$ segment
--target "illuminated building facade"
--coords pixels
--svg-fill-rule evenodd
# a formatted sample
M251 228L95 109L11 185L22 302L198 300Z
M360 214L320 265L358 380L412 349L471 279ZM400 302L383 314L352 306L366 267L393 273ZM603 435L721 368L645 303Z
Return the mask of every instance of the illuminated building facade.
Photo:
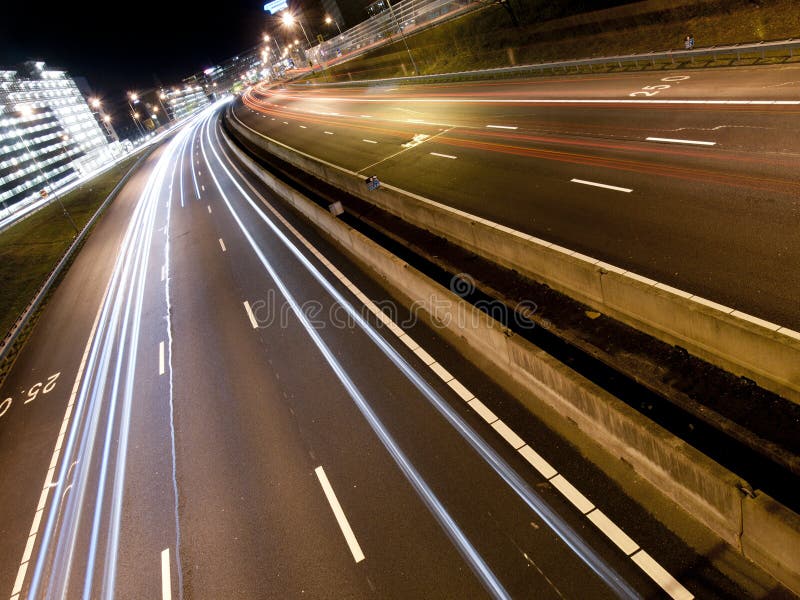
M0 210L22 201L40 197L100 167L113 159L110 146L91 109L73 81L64 71L48 70L42 62L26 63L16 70L0 70Z

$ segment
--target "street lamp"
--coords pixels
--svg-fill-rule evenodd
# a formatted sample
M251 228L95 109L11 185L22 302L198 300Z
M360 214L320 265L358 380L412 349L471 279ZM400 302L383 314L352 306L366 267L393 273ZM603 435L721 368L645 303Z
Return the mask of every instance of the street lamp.
M167 98L166 94L162 89L158 95L159 102L164 112L167 123L170 119L170 115L164 102ZM174 121L174 114L173 119Z
M419 76L419 71L413 57L409 47L407 43L405 35L403 29L400 24L398 20L393 7L392 8L391 0L386 0L390 13L397 27L411 62L414 69L415 75Z
M137 94L133 92L128 92L128 103L131 110L131 115L136 125L138 131L140 135L144 135L143 126L138 122L139 115L133 107L133 104L139 103L139 98Z
M288 28L292 28L295 23L299 24L302 31L310 48L311 43L304 28L300 19L295 18L291 13L285 12L282 18L283 24Z
M339 31L339 35L343 35L340 27L337 21L330 16L326 16L325 21L325 23L329 25L332 23L334 23Z
M146 133L144 126L140 121L140 114L134 110L131 115L137 127L137 130L140 136L144 136Z
M273 38L271 38L268 34L264 34L263 39L265 43L267 43L272 39L275 45L278 54L281 54L281 50L277 42L277 39Z
M105 127L107 139L111 140L118 139L110 125L111 120L109 116L103 113L101 109L102 103L100 99L95 97L89 99L90 106L94 109L93 114L96 114Z

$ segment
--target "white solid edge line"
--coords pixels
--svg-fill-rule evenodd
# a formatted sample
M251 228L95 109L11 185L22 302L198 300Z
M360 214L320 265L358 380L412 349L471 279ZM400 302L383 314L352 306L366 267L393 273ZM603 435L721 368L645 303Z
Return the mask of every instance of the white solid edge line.
M253 328L256 329L258 328L258 324L250 305L248 301L244 301L243 303L248 317L250 321Z
M469 401L476 396L470 392L459 380L454 378L446 384L454 390L465 403Z
M63 437L66 433L69 426L74 404L83 375L93 339L95 335L105 301L108 296L111 283L109 281L94 320L75 379L52 455L49 468L46 474L39 501L29 532L28 543L20 563L12 592L12 598L18 598L23 586L28 566L31 562L25 560L28 544L34 544L46 504L46 500L50 489L55 485L52 480L61 452Z
M582 513L585 515L595 508L592 502L590 501L565 478L559 474L550 479L551 484Z
M435 156L450 159L457 159L458 157L453 155L449 155L435 152L431 152L428 154Z
M599 509L596 508L587 515L590 521L603 533L624 553L629 556L639 549L639 545L635 542L604 513Z
M162 591L162 600L171 600L172 594L171 587L170 558L169 547L161 551Z
M581 502L586 509L582 513L588 518L590 513L598 512L603 516L598 516L597 521L606 516L596 508L586 497L555 470L552 466L526 443L516 450L536 469L547 479L551 481L558 480L554 484L576 507L581 508L576 502ZM343 275L300 234L279 215L275 214L300 240L337 278L346 283L346 287L355 293L358 299L374 312L372 301L360 291L354 292L359 289ZM499 421L498 417L475 396L466 402L490 425ZM413 351L424 363L435 371L435 367L439 367L449 375L447 371L436 362L422 347L417 345ZM619 546L618 540L611 538L610 532L618 533L627 538L627 534L609 519L608 521L612 527L600 528L602 533L608 537L614 543ZM397 336L405 342L410 348L415 342L404 332L399 334L395 332ZM651 561L662 571L671 577L663 568L648 555ZM454 378L446 383L450 386L454 382L459 385L462 385ZM646 571L649 577L653 578L652 574ZM249 304L245 302L246 307L249 311ZM515 433L509 428L512 434L517 437ZM693 598L691 594L685 598ZM402 338L408 338L410 342ZM253 190L252 185L247 182ZM267 202L262 198L262 202ZM619 536L619 540L624 539ZM596 524L594 520L591 521Z
M474 398L467 403L479 416L481 416L487 424L491 424L498 420L498 417L487 407L477 398Z
M226 252L226 247L222 238L219 238L219 243L221 248L223 252Z
M640 550L631 557L634 562L646 573L671 597L676 600L691 600L695 596L690 592L671 575L644 550Z
M496 228L501 226L494 222L420 195L388 184L383 184L388 188L425 203L453 214L464 216L470 219ZM244 127L260 137L300 155L311 159L344 173L361 178L360 174L295 148L268 136L250 127L240 120L234 112L233 117ZM623 101L618 102L629 103L659 103L663 104L678 103L705 103L701 101L639 100ZM534 239L528 235L510 228L503 229L508 231L523 239ZM781 333L796 338L800 337L800 333L787 328L782 328ZM774 104L783 104L800 105L800 100L796 101L775 101ZM696 302L711 303L694 294L691 299ZM630 271L612 265L607 266L630 274ZM733 101L708 101L707 103L717 103L728 104ZM593 103L605 101L593 100L582 101L576 99L577 103L586 102ZM744 101L740 104L750 104L750 101ZM723 311L727 313L733 312L733 309ZM540 102L549 102L544 99Z
M506 424L501 420L499 419L492 424L493 429L498 433L516 450L518 450L527 444Z
M632 189L615 186L581 179L574 178L569 181L576 183L607 189L617 191L628 193L632 192Z
M677 139L671 138L651 137L647 137L645 141L650 141L672 143L686 144L695 145L712 146L716 145L716 142L693 140Z
M367 139L362 139L363 142L374 144L377 144L378 142L373 140Z
M340 504L322 466L315 468L315 472L340 528L356 563L363 561L365 557Z
M447 371L439 362L435 362L427 366L436 373L443 382L447 383L454 379L453 375Z
M558 474L555 468L535 451L532 447L526 445L518 450L519 452L544 478L549 480Z
M164 343L162 340L159 344L159 374L162 375L165 373L165 348Z
M516 126L493 125L486 125L486 128L513 130L515 130L519 128Z

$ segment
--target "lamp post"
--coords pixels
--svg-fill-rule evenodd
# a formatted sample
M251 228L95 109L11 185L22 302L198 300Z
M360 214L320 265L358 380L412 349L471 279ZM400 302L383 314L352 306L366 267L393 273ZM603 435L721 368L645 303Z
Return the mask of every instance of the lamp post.
M165 115L165 122L171 119L169 112L164 102L167 98L166 93L161 89L158 95L159 102Z
M304 28L300 19L296 18L289 12L285 12L282 18L283 24L288 28L292 28L295 23L299 24L302 31L307 41L309 48L311 45L311 43Z
M272 39L273 42L277 51L277 55L280 55L282 52L275 38L271 38L269 35L265 34L263 37L264 42L267 43Z
M407 42L405 35L401 26L397 18L393 6L392 8L391 0L386 0L390 13L397 27L404 45L412 64L414 71L417 76L419 75L419 71L413 57Z
M131 110L131 116L136 124L137 130L140 135L144 135L143 127L139 121L139 116L138 112L134 109L133 104L139 103L139 98L137 94L133 92L128 92L128 103Z
M140 122L140 115L138 112L134 111L131 115L137 127L137 131L138 131L141 137L145 135L144 125Z
M17 129L17 135L24 146L28 155L32 158L35 166L45 183L49 185L49 179L43 171L39 163L31 152L28 143L23 137L21 129ZM70 223L77 235L79 231L74 221L59 197L55 197L64 215ZM33 115L33 111L31 107L27 105L21 105L16 107L22 116L27 118ZM65 149L64 153L67 158L66 149L66 141L69 137L64 133L61 138L65 143ZM47 193L46 184L42 196L46 197Z
M329 25L333 22L336 26L338 31L339 31L339 35L342 35L342 32L337 20L334 19L330 16L326 16L325 21L325 23Z
M101 109L102 103L99 98L94 97L89 99L90 106L94 109L92 112L97 115L100 121L102 122L105 129L107 138L111 141L117 140L115 133L111 127L110 123L111 119L108 115L103 113Z

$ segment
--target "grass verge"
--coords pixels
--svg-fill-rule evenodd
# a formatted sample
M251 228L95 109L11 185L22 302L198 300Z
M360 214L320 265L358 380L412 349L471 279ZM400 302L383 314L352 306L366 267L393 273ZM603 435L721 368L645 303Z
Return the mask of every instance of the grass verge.
M3 336L8 332L24 309L33 298L74 239L75 231L63 213L58 203L54 201L40 210L0 233L0 330ZM85 183L62 198L62 202L79 229L83 228L106 198L139 158L138 154L116 165L108 171Z
M560 12L554 12L554 3L537 0L512 0L521 25L513 28L507 11L498 6L492 5L408 38L408 44L423 75L574 59L680 49L686 33L694 34L697 47L796 37L800 31L800 13L794 0L649 0L588 12L580 12L585 3L574 0L563 3ZM392 44L314 76L317 81L344 81L413 75L409 58L400 40ZM773 57L743 56L741 62L745 64L784 61ZM731 60L721 60L676 66L728 66ZM653 67L642 63L639 68Z

